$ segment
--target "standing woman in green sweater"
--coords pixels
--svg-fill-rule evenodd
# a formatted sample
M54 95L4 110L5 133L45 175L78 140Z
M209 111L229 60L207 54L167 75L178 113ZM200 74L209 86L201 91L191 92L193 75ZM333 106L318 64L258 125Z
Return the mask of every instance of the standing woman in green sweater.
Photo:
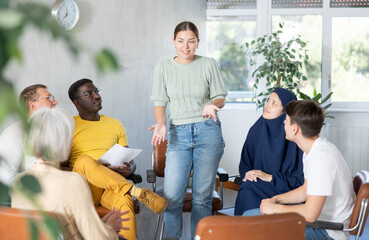
M165 139L167 131L166 122L166 107L169 102L170 120L170 125L168 133L168 146L166 154L166 160L164 184L165 197L169 205L164 214L167 238L180 238L182 234L182 211L185 192L190 174L193 169L193 180L192 189L193 193L191 223L191 232L193 240L198 222L204 217L211 215L212 207L212 193L219 163L224 151L224 143L221 130L221 125L217 113L225 104L225 98L227 94L227 90L216 61L211 58L195 55L196 50L199 44L199 35L197 27L191 22L181 22L175 28L173 42L178 56L161 62L155 68L152 95L151 99L155 106L154 111L156 123L148 129L154 131L151 144L156 145Z

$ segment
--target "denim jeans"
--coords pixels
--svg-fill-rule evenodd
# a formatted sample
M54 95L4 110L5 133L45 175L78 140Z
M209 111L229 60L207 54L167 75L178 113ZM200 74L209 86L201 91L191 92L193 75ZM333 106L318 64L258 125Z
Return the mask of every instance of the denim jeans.
M306 228L305 231L305 239L308 240L333 240L333 239L329 237L328 233L323 229L310 228ZM251 209L244 212L242 216L251 216L262 215L262 214L259 207L255 209Z
M168 207L164 214L167 238L180 238L182 234L182 211L185 194L191 172L193 169L192 197L193 195L191 215L191 235L193 240L198 222L204 217L211 215L212 209L212 192L214 188L216 174L219 163L224 151L224 143L221 130L221 125L219 121L215 122L212 119L201 122L181 125L170 125L168 141L168 146L166 154L166 160L164 184L164 195L168 202Z

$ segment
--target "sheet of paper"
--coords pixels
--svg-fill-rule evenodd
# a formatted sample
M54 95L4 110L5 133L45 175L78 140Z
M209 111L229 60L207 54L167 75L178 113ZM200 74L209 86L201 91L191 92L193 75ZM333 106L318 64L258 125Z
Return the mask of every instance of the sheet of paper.
M110 164L111 167L118 166L123 166L122 162L128 162L136 157L142 150L143 149L139 149L127 148L122 146L118 144L116 144L108 150L99 160L99 162L104 163L110 163L111 165Z

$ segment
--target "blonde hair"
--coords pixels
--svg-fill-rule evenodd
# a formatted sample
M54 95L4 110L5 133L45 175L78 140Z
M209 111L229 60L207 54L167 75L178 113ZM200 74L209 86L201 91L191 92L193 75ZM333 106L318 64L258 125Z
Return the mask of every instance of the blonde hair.
M61 162L67 160L69 156L74 130L74 118L66 110L59 108L55 108L51 109L47 108L42 108L34 112L30 118L31 128L27 140L27 144L33 155L45 161L56 162Z

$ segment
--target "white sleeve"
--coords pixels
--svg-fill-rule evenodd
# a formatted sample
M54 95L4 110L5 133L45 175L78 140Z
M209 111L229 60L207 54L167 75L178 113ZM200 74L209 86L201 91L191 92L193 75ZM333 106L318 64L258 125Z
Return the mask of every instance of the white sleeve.
M0 156L1 160L0 165L0 177L3 182L8 184L12 184L15 179L21 171L21 166L23 158L23 132L21 122L16 122L18 123L13 124L4 130L0 137Z

